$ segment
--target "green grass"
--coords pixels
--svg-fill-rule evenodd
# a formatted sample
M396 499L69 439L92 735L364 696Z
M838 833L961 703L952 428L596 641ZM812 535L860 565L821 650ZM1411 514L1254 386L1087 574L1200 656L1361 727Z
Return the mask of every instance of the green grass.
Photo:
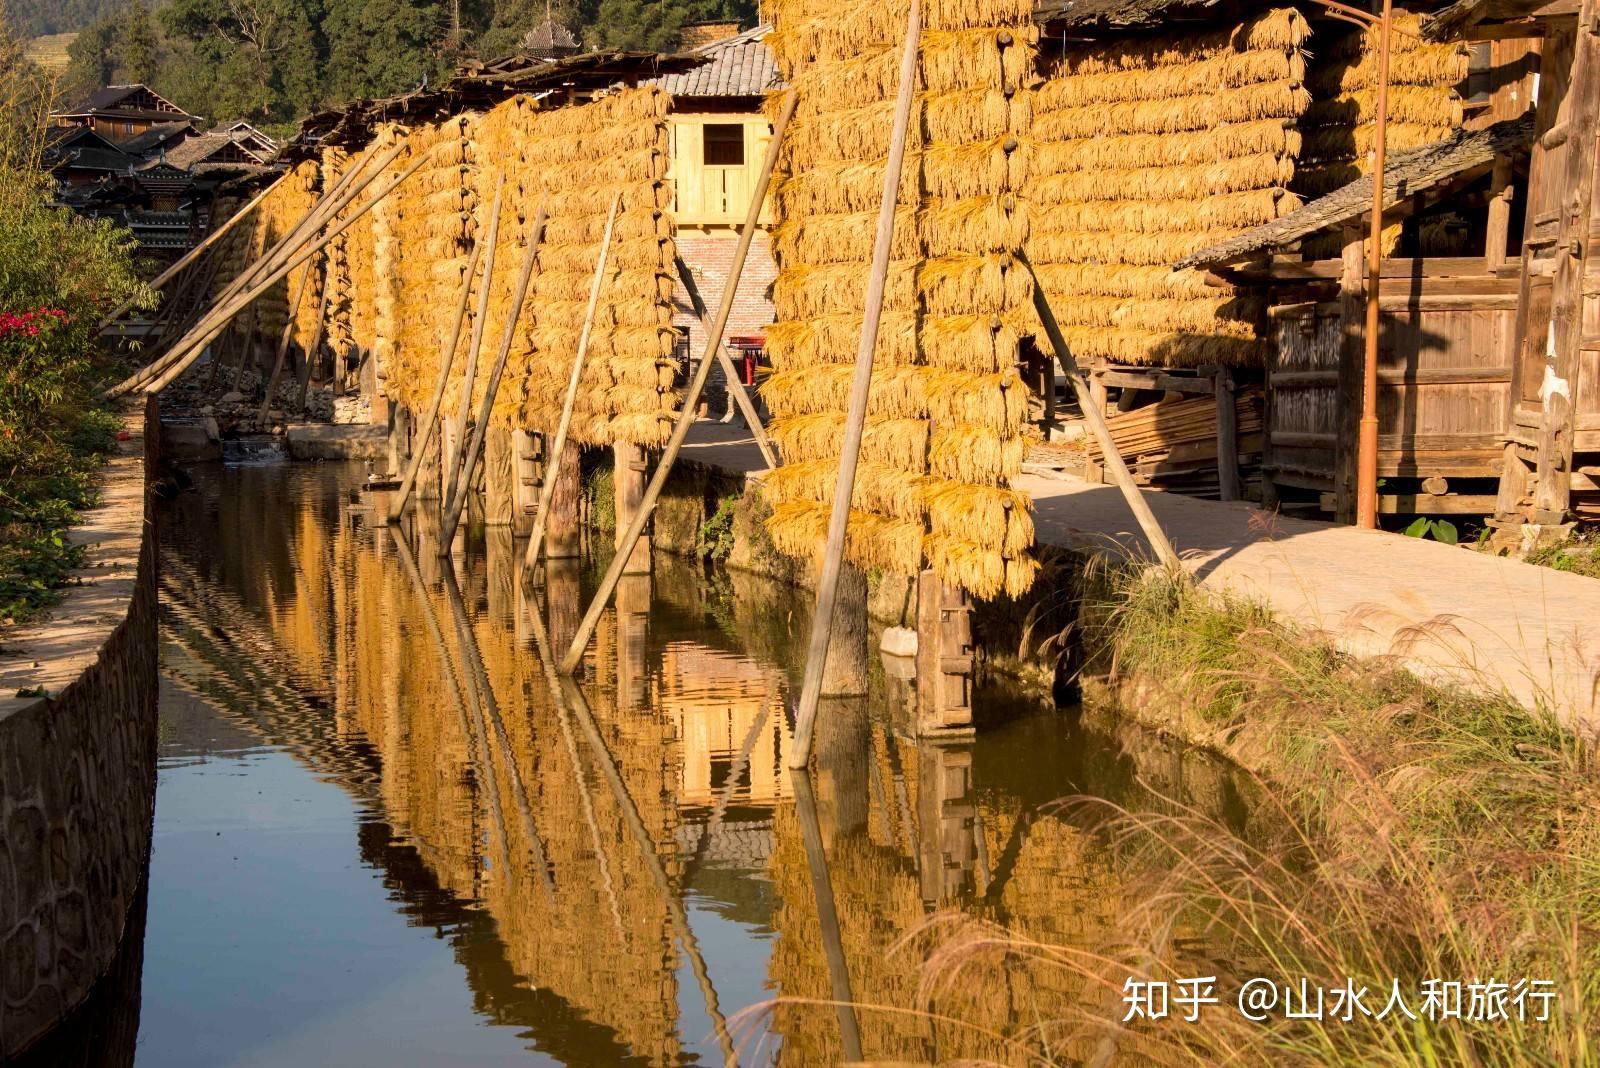
M1590 531L1576 536L1564 544L1547 546L1538 550L1527 558L1528 562L1558 570L1574 573L1587 577L1600 579L1600 532Z

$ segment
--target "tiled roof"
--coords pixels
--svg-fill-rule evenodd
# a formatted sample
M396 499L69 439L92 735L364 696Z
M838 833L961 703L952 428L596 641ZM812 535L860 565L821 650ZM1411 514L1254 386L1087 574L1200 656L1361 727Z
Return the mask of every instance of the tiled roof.
M664 75L652 81L674 97L756 97L782 85L772 53L764 42L772 26L763 24L730 38L697 49L689 54L708 58L711 62L685 72Z

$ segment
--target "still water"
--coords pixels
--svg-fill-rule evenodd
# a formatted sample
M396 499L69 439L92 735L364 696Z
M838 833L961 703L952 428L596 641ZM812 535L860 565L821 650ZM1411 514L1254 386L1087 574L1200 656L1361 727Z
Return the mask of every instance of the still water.
M578 700L553 701L538 649L566 645L595 576L595 561L556 567L538 590L519 585L520 542L491 530L453 559L413 525L398 539L364 512L355 468L328 465L216 467L174 505L164 530L164 670L157 811L142 964L123 1001L136 1007L138 1065L374 1065L834 1063L847 1059L930 1062L970 1057L1025 1064L1021 1030L1055 1020L1060 1053L1082 1011L1116 999L1069 970L1018 953L975 956L927 1001L919 990L960 917L1042 944L1091 946L1109 936L1129 894L1113 844L1067 796L1088 795L1136 808L1163 794L1227 815L1239 807L1229 775L1133 733L1096 734L1069 712L991 693L981 698L979 736L963 745L917 742L898 725L907 685L876 668L871 695L825 707L815 772L799 779L785 765L810 603L786 587L657 555L656 575L631 581L592 644Z

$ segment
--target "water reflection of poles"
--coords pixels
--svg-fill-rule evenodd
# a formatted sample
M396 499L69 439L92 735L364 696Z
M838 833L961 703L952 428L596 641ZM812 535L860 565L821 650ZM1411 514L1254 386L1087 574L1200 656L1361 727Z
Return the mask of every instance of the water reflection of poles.
M820 930L830 976L831 992L839 1023L842 1050L846 1061L858 1062L863 1059L859 1028L849 974L844 955L841 934L815 802L809 768L794 769L792 778L796 806L816 904Z
M770 718L771 703L764 705L761 712L747 732L740 750L730 767L726 781L715 803L708 819L703 825L694 850L685 866L684 880L687 881L702 862L706 850L714 834L721 826L732 797L745 773L754 747Z
M474 702L479 721L491 723L500 754L500 760L510 776L513 795L535 867L548 892L554 889L544 847L533 818L527 792L496 700L454 576L446 570L445 590L454 618L460 646L460 655L468 673L469 691L476 690L478 696ZM498 809L498 786L491 782L491 793ZM487 762L493 776L492 760Z

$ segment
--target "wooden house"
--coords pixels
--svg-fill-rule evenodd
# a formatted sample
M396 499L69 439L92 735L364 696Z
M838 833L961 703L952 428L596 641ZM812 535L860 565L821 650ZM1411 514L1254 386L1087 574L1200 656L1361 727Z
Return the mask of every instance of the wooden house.
M655 83L672 96L673 106L669 115L671 208L676 222L678 254L690 269L706 302L714 303L726 283L740 225L746 215L770 137L770 123L760 108L765 94L779 86L775 63L765 41L772 29L764 24L740 33L736 23L698 23L688 28L685 43L700 42L686 53L706 60L694 69L662 76ZM775 315L767 291L776 273L765 227L752 247L729 327L730 338L754 358ZM704 333L685 286L679 283L675 297L675 323L680 329L680 351L686 358L703 352Z
M88 126L103 137L115 143L133 139L157 127L175 123L196 124L201 120L142 84L105 86L95 90L85 99L73 107L52 113L52 122L58 126Z
M1423 38L1487 42L1490 90L1483 112L1455 137L1393 155L1385 173L1386 220L1399 237L1382 270L1378 399L1380 513L1479 515L1506 529L1600 514L1600 305L1583 291L1593 237L1572 212L1593 216L1594 109L1575 106L1577 24L1570 5L1474 4L1463 0L1424 24ZM1211 268L1213 280L1261 294L1271 305L1275 345L1268 371L1267 499L1288 502L1310 498L1342 520L1352 517L1365 305L1364 233L1373 192L1364 178L1241 236L1198 251L1177 266ZM1427 247L1447 217L1462 229L1455 247ZM1567 319L1552 313L1562 293Z

